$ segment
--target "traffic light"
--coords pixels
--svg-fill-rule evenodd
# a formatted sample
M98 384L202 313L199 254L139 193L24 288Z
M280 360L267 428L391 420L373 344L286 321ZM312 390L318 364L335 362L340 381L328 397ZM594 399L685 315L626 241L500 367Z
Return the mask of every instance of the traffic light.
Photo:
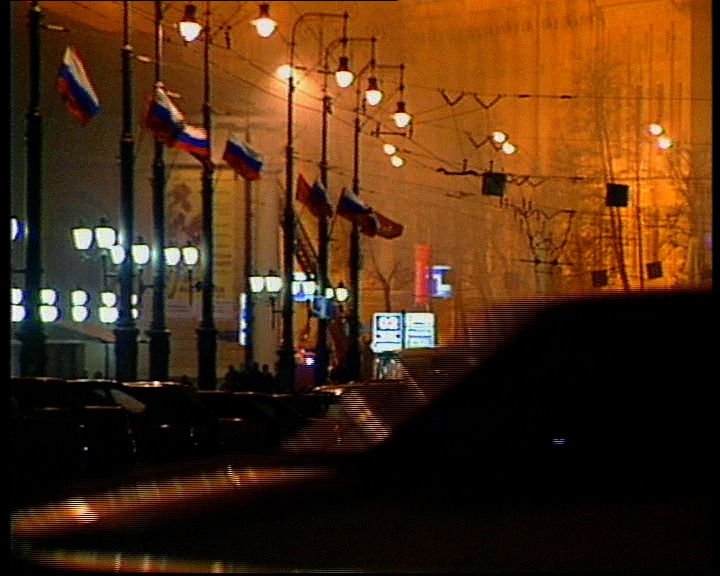
M500 197L504 196L505 185L507 180L507 175L503 173L493 172L484 172L482 175L482 194L485 195L496 196Z
M606 183L606 206L611 207L624 207L628 206L629 194L629 187L628 185L612 183Z

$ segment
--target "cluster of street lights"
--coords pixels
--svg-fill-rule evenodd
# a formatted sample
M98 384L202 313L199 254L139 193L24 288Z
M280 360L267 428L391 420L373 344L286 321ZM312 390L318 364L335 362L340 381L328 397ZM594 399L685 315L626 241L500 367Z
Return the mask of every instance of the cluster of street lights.
M102 219L99 225L92 228L84 226L79 226L72 229L72 234L74 247L79 250L88 258L99 257L102 267L102 283L104 292L108 291L111 279L118 277L118 273L110 270L109 264L116 270L120 267L127 257L124 246L118 242L118 235L115 229ZM188 285L189 303L192 304L193 282L193 272L199 262L200 256L199 249L189 242L183 246L167 246L163 247L164 255L164 265L179 276L184 270ZM135 267L137 280L137 287L133 294L133 306L140 306L144 292L149 289L156 289L155 284L146 284L143 277L144 271L151 261L153 253L151 247L140 237L131 247L130 258Z
M202 319L198 332L198 382L201 387L213 387L216 375L216 335L213 317L213 162L203 162L202 205L203 219L201 248L165 246L163 206L164 163L157 144L153 193L155 210L155 241L152 248L143 242L131 243L133 232L133 176L132 97L130 64L133 58L129 40L129 2L123 2L123 127L121 137L121 207L122 225L120 234L104 223L94 228L78 227L72 231L76 248L85 252L98 251L103 268L103 288L107 287L109 277L118 277L121 298L103 297L103 307L117 311L101 313L104 319L116 319L116 353L118 366L128 366L128 370L117 376L121 379L133 378L137 361L137 337L135 304L139 303L143 289L155 288L153 331L167 339L163 310L165 266L174 267L183 264L190 276L202 253L205 277L198 284L202 291ZM290 46L290 63L286 70L288 97L285 209L283 221L283 273L277 293L283 292L283 337L279 354L281 377L289 389L294 380L293 307L294 289L282 291L282 287L296 285L294 266L295 218L293 207L294 166L293 133L293 100L295 67L296 33L300 24L310 18L343 18L343 48L347 47L347 13L308 12L301 15L293 23ZM40 289L41 263L38 231L28 244L26 275L26 288L33 311L21 330L21 371L29 375L43 373L45 361L44 336L41 322L53 314L39 315L42 306L52 306L50 296ZM30 34L32 59L28 149L28 167L35 167L41 164L41 127L39 113L39 36L41 13L38 2L32 2ZM205 24L198 23L195 4L186 4L183 19L176 28L187 43L204 38L204 78L203 127L211 142L209 49L210 43L210 1L205 1ZM346 88L356 83L356 95L360 95L359 79L365 72L370 71L362 105L377 106L383 99L376 73L375 42L373 37L372 58L356 76L350 69L347 53L344 49L334 76L339 87ZM351 275L355 275L349 294L342 284L333 289L327 279L327 255L324 256L316 289L309 294L344 302L350 295L355 316L358 311L357 261L351 255ZM251 22L261 37L270 37L278 25L270 16L268 2L261 2L259 16ZM30 224L40 225L40 188L39 177L28 183L28 205L38 207L27 217ZM406 128L411 122L403 96L402 64L399 99L393 118L397 127ZM160 83L162 3L156 1L156 83ZM148 264L152 256L156 274L155 283L147 285L139 278L139 294L133 292L134 275ZM77 289L71 299L79 317L88 316L79 309L87 308L88 294ZM354 193L358 191L357 141L356 144L354 179ZM359 133L360 102L356 104L356 142ZM10 235L14 238L22 233L16 218ZM278 286L263 279L263 291ZM320 236L320 242L327 250L327 237ZM111 274L107 267L111 264L118 269ZM256 279L249 279L250 285L259 286ZM400 157L393 153L394 163Z
M118 232L102 218L100 223L94 227L79 226L72 229L73 245L89 260L97 259L101 262L102 280L97 317L100 322L106 324L114 324L119 318L118 301L118 294L111 289L112 280L117 280L119 276L118 270L126 257L125 248L118 240ZM51 288L40 288L39 318L44 323L56 322L65 318L78 323L87 321L91 318L90 301L90 293L80 288L70 291L69 315L65 316L59 305L60 301L58 292ZM193 271L199 262L199 249L188 242L184 247L168 246L164 249L166 266L178 276L186 276L188 285L189 302L192 306L193 278ZM146 284L143 279L143 271L150 261L152 252L150 247L139 238L137 243L133 244L131 250L131 258L137 272L137 286L131 297L131 313L134 320L140 318L143 293L148 289L156 288L153 284ZM27 299L23 289L11 287L11 321L15 323L24 321L27 316ZM23 239L25 227L24 223L13 216L11 222L11 241L19 241Z
M379 85L375 52L376 38L347 37L348 13L309 12L301 15L294 23L291 36L289 64L278 68L278 75L287 81L288 93L285 208L283 219L283 282L287 286L292 283L294 275L295 213L292 205L294 179L293 99L296 86L295 73L303 68L295 67L296 33L300 24L307 18L343 18L342 37L330 43L326 48L322 71L325 79L323 86L322 158L320 164L322 185L327 191L327 119L331 109L331 100L328 94L329 59L330 51L340 42L343 51L334 74L337 85L341 88L348 88L354 84L356 89L353 188L355 194L359 194L359 153L360 117L366 106L378 106L384 97ZM359 226L355 223L351 232L350 269L351 278L350 299L350 351L347 359L352 377L358 379L360 366L359 357ZM281 385L287 389L294 382L293 305L293 295L290 290L285 290L283 301L283 333L279 356L279 373ZM328 226L327 217L320 217L318 227L319 295L323 297L328 284L327 274L328 264ZM316 381L323 382L327 374L328 365L327 342L327 319L319 316L317 352L318 357ZM356 75L351 71L346 49L349 42L371 42L371 58ZM400 99L394 118L397 127L407 127L411 121L403 96L404 85L402 75L405 66L401 64ZM361 77L369 71L366 90L361 90Z

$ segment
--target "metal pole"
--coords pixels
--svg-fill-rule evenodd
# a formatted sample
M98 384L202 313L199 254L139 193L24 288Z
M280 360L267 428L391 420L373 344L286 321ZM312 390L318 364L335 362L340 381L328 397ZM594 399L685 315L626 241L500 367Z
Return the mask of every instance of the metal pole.
M170 332L167 328L165 310L166 266L164 249L165 245L165 186L166 176L165 171L164 144L156 139L154 143L153 178L152 182L153 198L153 223L154 233L152 254L154 272L151 327L147 332L149 339L149 379L163 381L169 379ZM155 87L162 87L163 31L163 9L161 0L155 0Z
M322 186L328 191L328 119L331 112L331 98L328 93L329 55L332 48L337 45L338 39L329 44L325 51L323 66L323 97L320 175ZM323 216L318 221L318 287L320 296L325 298L326 290L330 285L329 276L329 219ZM327 382L329 367L329 353L328 340L329 318L321 317L318 320L318 329L316 347L316 363L315 384L321 385ZM343 36L338 40L345 46L349 41L362 40L368 40L364 38L347 38L347 16L346 14L344 23Z
M329 224L327 216L323 215L318 220L318 292L321 298L326 298L326 290L329 285L328 273L329 263ZM324 189L328 190L328 167L327 150L328 128L328 116L330 112L331 99L328 93L328 55L326 50L323 74L324 78L323 85L322 134L321 147L320 178ZM327 317L323 314L318 319L318 328L316 346L316 362L315 383L320 386L327 381L329 360L328 339L328 329L329 325Z
M209 148L209 157L203 162L202 183L202 242L204 269L204 276L202 284L202 317L200 326L197 330L198 344L198 388L203 389L215 389L217 384L217 332L214 322L214 261L213 238L213 188L214 166L212 160L211 133L210 82L209 63L210 33L210 0L205 1L204 51L204 84L203 125L207 135Z
M255 359L254 344L254 328L255 324L254 311L255 306L254 295L251 289L250 277L254 273L254 269L253 253L254 249L253 226L252 187L250 180L245 180L244 186L245 206L245 323L246 334L245 351L245 366L251 366ZM246 140L250 145L250 136L249 129L246 129Z
M349 256L350 276L349 340L347 364L349 379L356 382L361 379L362 354L360 344L360 278L361 260L360 227L356 218L352 224L350 236L350 252ZM371 61L358 74L356 82L356 98L354 132L353 176L352 181L352 192L359 197L359 166L360 160L359 156L361 124L360 119L361 114L364 110L364 102L360 85L360 78L369 66L372 71L375 67L375 40L373 37L371 51Z
M39 315L40 293L42 278L42 262L41 239L42 217L41 205L42 197L42 118L40 111L40 33L42 13L39 2L33 1L29 13L30 93L29 108L26 116L27 122L26 142L27 148L26 169L26 193L27 241L25 277L26 305L26 316L20 327L18 334L21 345L19 358L21 376L45 376L47 362L46 339L43 324Z
M359 278L360 274L360 231L357 219L354 219L352 225L350 236L350 252L349 256L350 276L349 343L347 355L347 367L349 379L357 382L360 378L361 353L359 340L360 336L360 322L359 318L360 294ZM358 75L356 91L356 101L354 131L354 144L352 190L355 195L359 195L359 156L361 93Z
M124 0L123 5L124 31L123 46L121 51L122 63L122 117L123 125L120 143L121 169L121 241L125 251L126 257L120 265L120 294L118 306L119 316L114 332L116 339L115 353L116 357L116 378L121 381L137 381L138 333L132 314L131 299L134 281L134 265L131 252L134 235L134 149L132 110L133 106L132 89L132 47L129 41L129 0Z
M284 392L294 391L295 384L294 331L293 320L293 297L291 287L293 282L295 242L295 217L293 203L294 168L293 129L293 100L295 88L294 80L295 65L296 33L299 25L305 18L316 17L343 17L347 21L347 13L343 14L316 12L309 12L301 15L295 22L292 29L290 48L290 74L288 78L286 166L286 180L284 213L282 226L283 230L283 297L282 318L283 322L281 347L278 352L279 360L278 380L280 390Z
M284 212L282 225L283 233L283 282L282 337L281 346L278 352L278 376L279 392L289 392L294 390L295 370L293 332L293 303L291 287L293 279L294 263L295 227L293 200L293 161L294 157L293 142L293 115L294 73L295 35L299 22L303 19L302 15L295 23L292 30L290 53L290 74L288 80L286 166L286 183L284 203Z

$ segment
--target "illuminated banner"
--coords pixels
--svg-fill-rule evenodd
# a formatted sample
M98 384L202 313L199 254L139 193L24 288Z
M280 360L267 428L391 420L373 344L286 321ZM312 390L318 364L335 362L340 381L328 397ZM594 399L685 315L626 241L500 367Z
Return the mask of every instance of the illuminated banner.
M414 286L415 304L422 305L429 304L430 300L431 268L431 249L430 245L424 244L415 244L415 282Z

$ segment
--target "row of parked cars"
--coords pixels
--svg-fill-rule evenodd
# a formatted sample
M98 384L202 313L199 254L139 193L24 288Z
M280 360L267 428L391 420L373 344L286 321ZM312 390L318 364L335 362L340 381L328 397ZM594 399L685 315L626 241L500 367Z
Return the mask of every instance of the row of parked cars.
M321 416L326 408L323 395L276 395L253 392L233 392L200 390L175 382L125 382L97 379L64 379L52 377L15 377L10 379L11 405L11 464L17 484L56 482L82 474L126 469L140 462L159 462L222 453L264 452L272 449L310 419Z

